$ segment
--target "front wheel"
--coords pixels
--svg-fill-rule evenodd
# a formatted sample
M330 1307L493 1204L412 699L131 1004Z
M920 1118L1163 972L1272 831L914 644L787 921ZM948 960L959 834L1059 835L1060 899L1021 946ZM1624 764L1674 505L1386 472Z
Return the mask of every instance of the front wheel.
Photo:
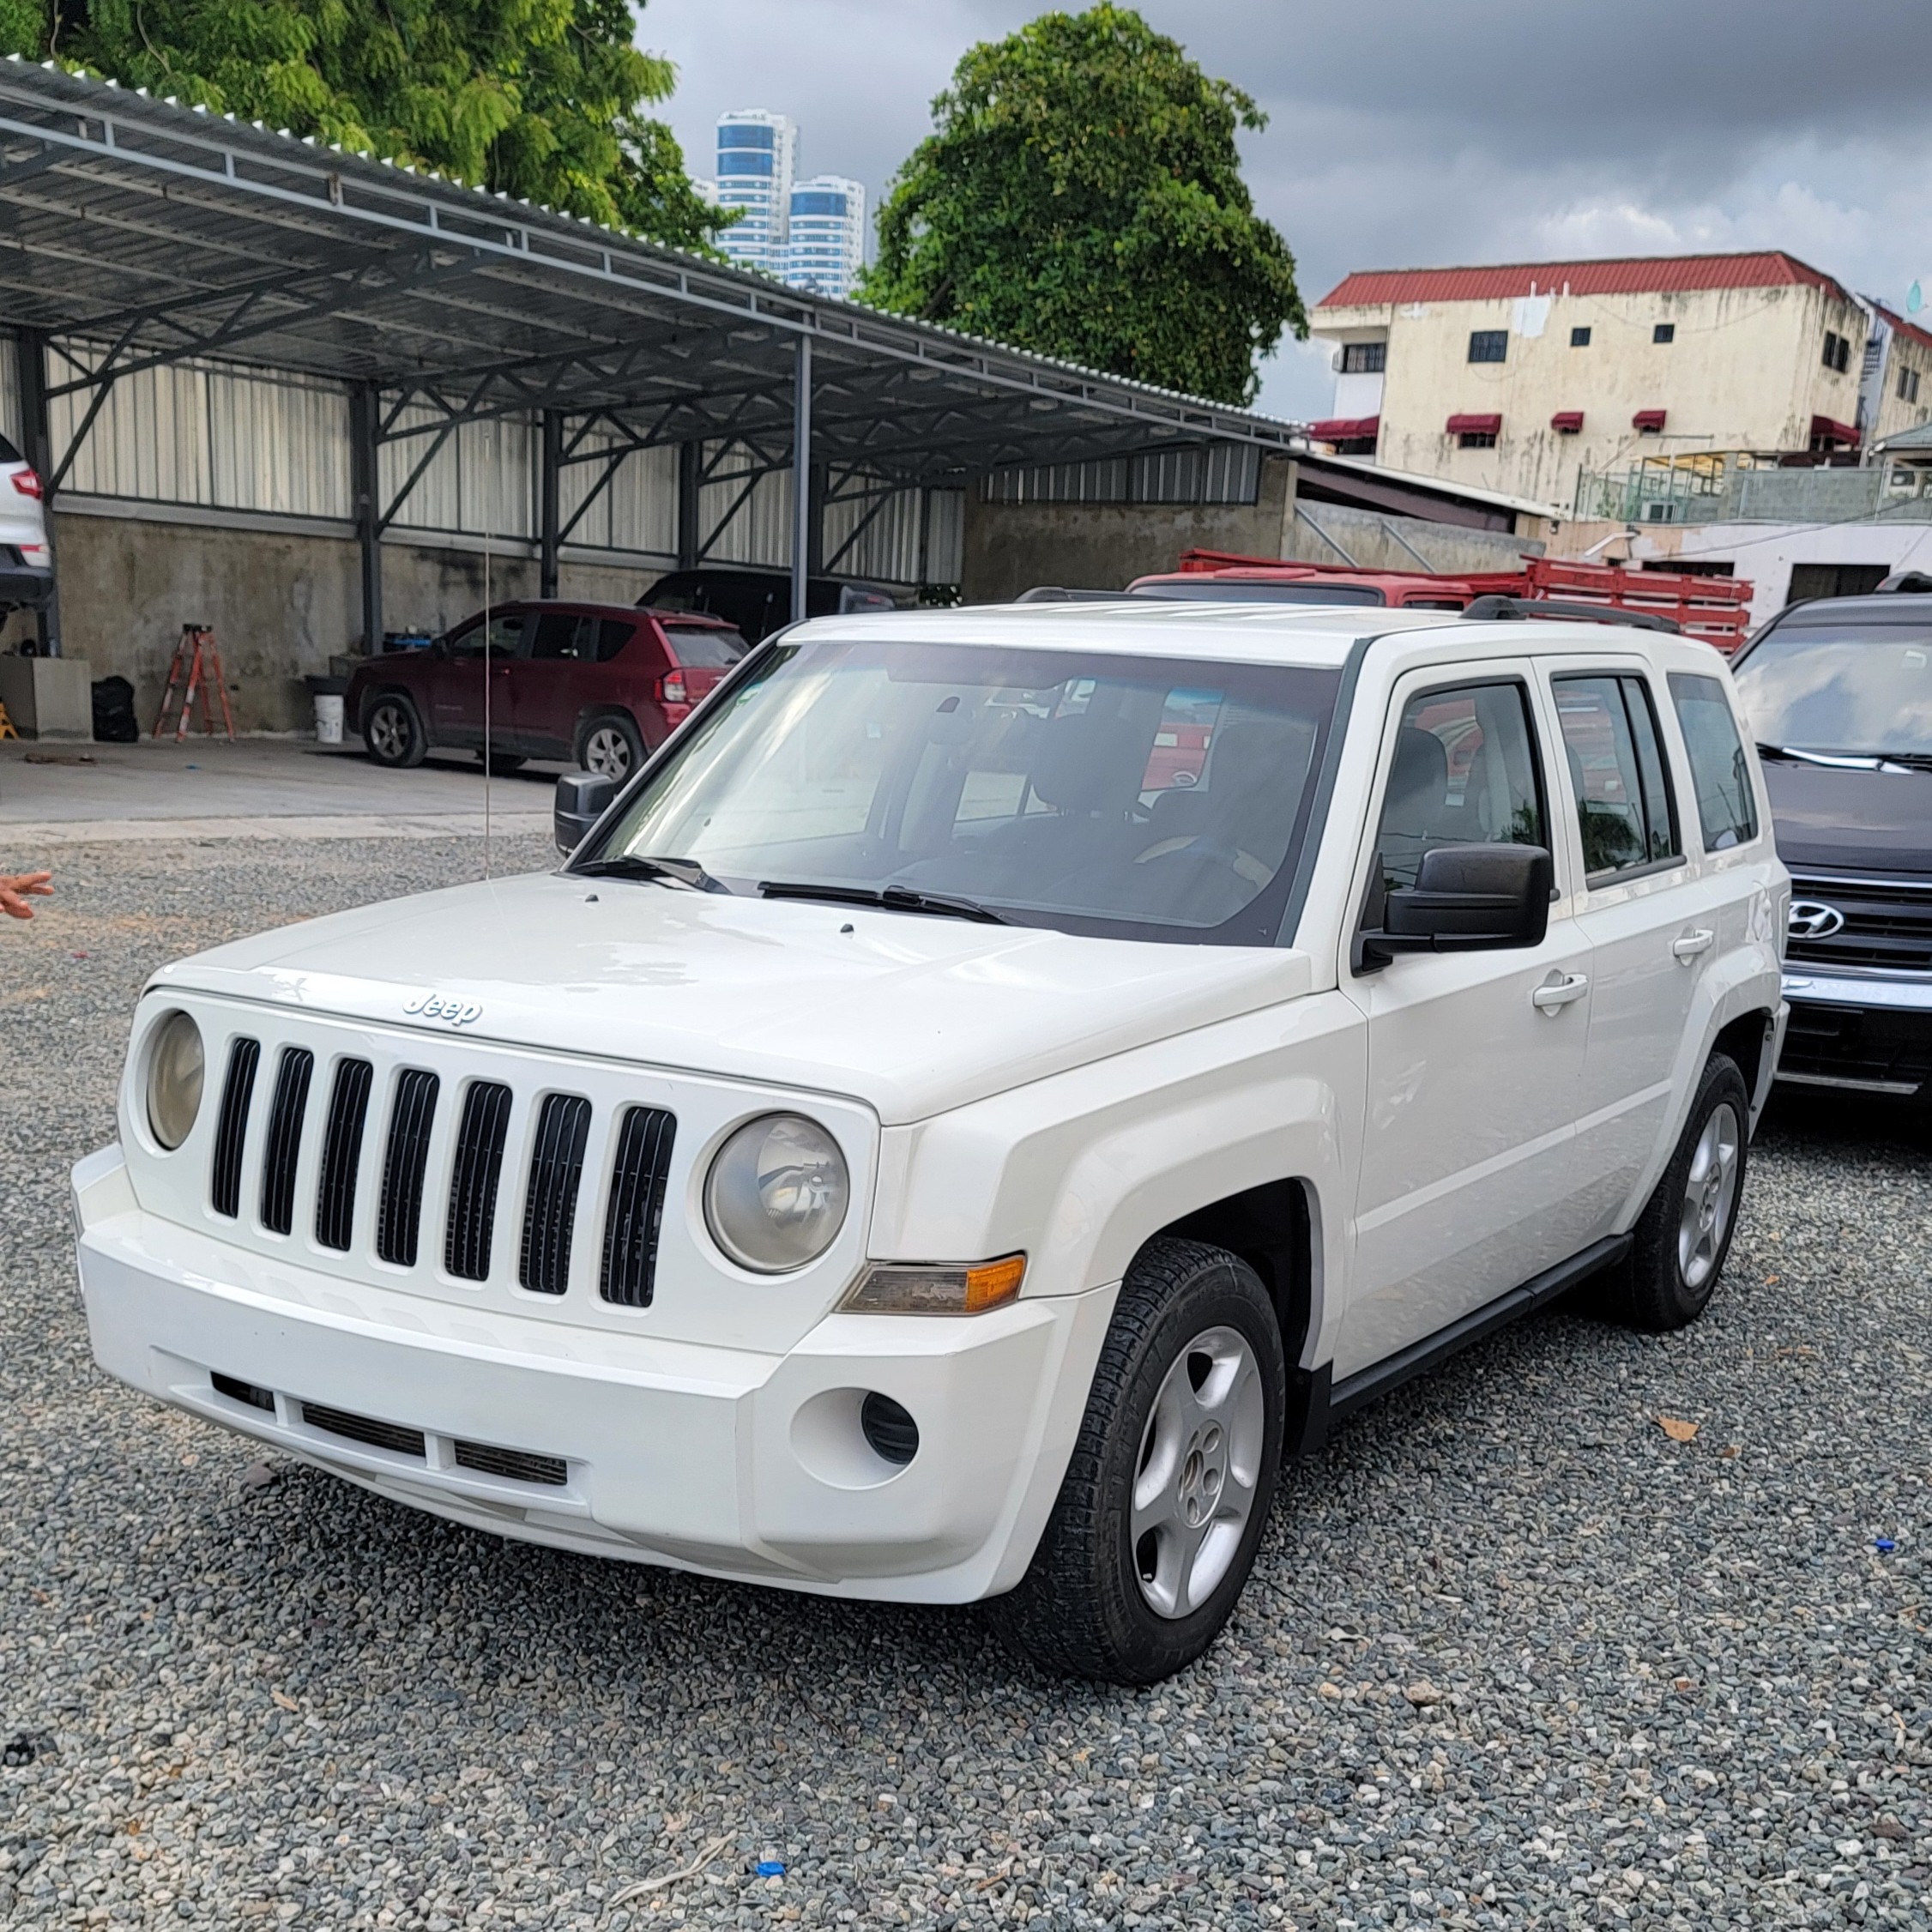
M421 764L427 747L426 735L415 705L405 694L392 692L380 695L371 703L365 717L362 732L369 755L378 764L392 768L412 767Z
M1706 1065L1675 1152L1637 1225L1627 1275L1615 1291L1615 1313L1630 1326L1660 1333L1683 1326L1700 1316L1710 1301L1726 1260L1742 1194L1748 1156L1750 1102L1742 1074L1730 1057L1715 1053Z
M635 721L629 715L613 713L589 719L579 732L577 760L580 768L614 779L620 787L640 765L645 752L642 735Z
M988 1607L1003 1639L1023 1659L1060 1673L1126 1684L1155 1683L1196 1661L1222 1629L1249 1573L1278 1475L1287 1375L1280 1332L1268 1293L1253 1270L1230 1253L1193 1241L1159 1238L1140 1251L1122 1285L1067 1474L1033 1562L1017 1589Z

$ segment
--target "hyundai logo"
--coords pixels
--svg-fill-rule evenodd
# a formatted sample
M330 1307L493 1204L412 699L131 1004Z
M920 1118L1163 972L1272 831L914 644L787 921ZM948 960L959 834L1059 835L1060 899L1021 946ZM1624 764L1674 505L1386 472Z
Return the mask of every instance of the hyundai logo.
M1844 915L1834 907L1819 902L1793 901L1788 915L1788 933L1794 939L1814 940L1826 939L1839 932L1845 925Z

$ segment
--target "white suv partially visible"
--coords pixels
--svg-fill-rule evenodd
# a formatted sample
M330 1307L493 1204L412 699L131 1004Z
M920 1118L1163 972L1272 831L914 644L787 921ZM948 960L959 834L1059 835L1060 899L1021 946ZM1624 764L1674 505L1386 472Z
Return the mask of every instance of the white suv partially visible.
M52 597L54 576L45 525L43 482L33 467L8 439L0 435L0 615L17 609L44 610Z
M1138 601L835 617L793 628L753 651L606 808L561 871L388 903L221 947L156 975L136 1011L116 1143L75 1170L81 1275L96 1359L136 1388L395 1499L505 1536L830 1595L993 1606L1017 1647L1068 1672L1148 1682L1198 1657L1228 1617L1250 1567L1283 1457L1318 1443L1330 1422L1506 1321L1589 1279L1631 1323L1661 1330L1694 1319L1719 1281L1784 1022L1778 959L1790 887L1724 662L1705 644L1612 625ZM559 811L595 808L611 782L581 775L559 787Z

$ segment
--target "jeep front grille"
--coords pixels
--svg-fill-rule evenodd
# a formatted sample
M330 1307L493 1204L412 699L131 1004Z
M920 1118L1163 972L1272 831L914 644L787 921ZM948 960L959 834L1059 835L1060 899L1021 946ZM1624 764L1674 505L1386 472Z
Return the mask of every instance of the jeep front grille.
M426 1459L426 1439L420 1431L316 1404L301 1404L301 1418L310 1428L376 1447Z
M314 1066L314 1054L305 1048L283 1048L264 1147L260 1215L264 1227L284 1236L292 1231L298 1157L307 1098Z
M238 1216L243 1160L248 1120L260 1055L260 1041L250 1037L237 1037L232 1046L218 1119L211 1174L211 1204L215 1212L232 1220Z
M372 1084L372 1066L367 1060L345 1057L337 1063L324 1138L316 1204L315 1235L319 1246L345 1252L351 1247L354 1205L368 1101Z
M543 1101L531 1156L519 1265L519 1281L526 1290L551 1295L564 1294L567 1283L576 1208L591 1115L590 1102L580 1096L552 1094Z
M511 1096L510 1087L496 1082L472 1082L466 1093L457 1139L449 1204L444 1251L446 1271L457 1277L477 1282L488 1278L498 1190L508 1126Z
M458 1440L454 1444L453 1457L459 1466L483 1474L546 1486L561 1487L568 1482L568 1466L565 1458Z
M648 1307L652 1299L657 1246L675 1127L674 1117L661 1109L633 1106L626 1110L619 1132L604 1232L600 1291L604 1301L631 1307Z
M424 1180L439 1086L437 1074L422 1069L405 1069L398 1078L385 1156L378 1221L377 1253L382 1259L397 1266L413 1267L416 1261Z

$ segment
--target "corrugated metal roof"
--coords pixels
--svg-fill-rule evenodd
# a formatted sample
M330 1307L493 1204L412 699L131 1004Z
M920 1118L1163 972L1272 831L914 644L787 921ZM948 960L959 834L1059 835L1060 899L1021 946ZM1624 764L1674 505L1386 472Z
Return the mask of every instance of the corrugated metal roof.
M1734 254L1650 257L1353 272L1316 305L1316 310L1403 303L1492 300L1561 293L1580 295L1682 292L1802 284L1825 288L1843 299L1850 299L1837 281L1782 251Z
M1923 346L1932 347L1932 333L1902 317L1884 304L1874 301L1872 306L1893 330Z

